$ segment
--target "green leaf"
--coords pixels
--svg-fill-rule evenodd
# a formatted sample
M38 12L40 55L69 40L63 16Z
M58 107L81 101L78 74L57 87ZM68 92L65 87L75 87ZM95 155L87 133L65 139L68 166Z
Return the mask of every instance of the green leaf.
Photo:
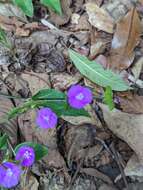
M45 89L41 90L31 98L34 100L35 100L35 105L36 103L38 107L37 101L41 101L39 103L39 107L43 106L44 107L48 107L52 109L58 116L61 116L64 111L67 107L67 105L66 94L62 92L58 91L54 89Z
M4 30L0 28L0 43L6 47L9 48L11 47L11 45L7 38L7 36Z
M33 100L41 100L46 99L44 100L49 99L49 100L52 99L50 100L60 99L58 100L62 99L60 100L66 99L66 97L65 93L58 91L54 89L43 89L41 90L33 96L32 97Z
M104 93L104 100L103 98L104 104L105 102L108 106L110 110L113 110L115 106L114 103L113 98L113 94L112 90L110 86L109 86L107 87L106 88L106 89Z
M112 90L119 91L125 91L129 89L131 89L118 74L113 73L111 70L104 70L104 68L100 65L93 61L88 60L85 56L83 56L76 52L70 49L69 52L70 58L73 62L74 64L81 73L82 74L93 82L103 87L111 86Z
M5 149L7 146L7 141L8 137L5 133L1 138L0 136L0 149Z
M37 105L34 107L40 107L38 108L43 107L48 107L52 109L58 116L61 116L64 111L65 109L66 111L67 105L66 99L65 101L59 100L55 100L51 101L47 100L41 100L41 102L37 103L39 102L36 103L35 101L35 105Z
M62 15L62 12L60 0L40 0L41 4L42 4L51 8L59 14Z
M88 112L84 109L75 109L69 106L68 106L66 110L61 114L64 116L85 116L89 117L89 116Z
M29 146L33 148L34 148L35 152L35 156L37 161L41 159L46 155L48 154L48 148L46 146L39 144L31 142L26 142L22 143L16 146L15 151L14 149L15 153L16 153L20 147L25 146Z
M13 0L14 4L16 4L20 9L21 7L21 9L27 16L32 17L33 17L33 14L34 10L32 0Z

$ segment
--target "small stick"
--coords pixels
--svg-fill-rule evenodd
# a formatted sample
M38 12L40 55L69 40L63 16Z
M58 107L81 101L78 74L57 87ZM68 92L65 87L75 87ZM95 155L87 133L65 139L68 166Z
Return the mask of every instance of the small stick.
M119 169L121 173L121 175L125 184L125 185L127 189L128 190L130 190L128 184L127 180L126 179L125 172L124 174L124 169L123 169L121 164L120 159L116 150L114 146L114 144L112 141L111 147L110 145L112 151L114 155L114 158L118 165Z

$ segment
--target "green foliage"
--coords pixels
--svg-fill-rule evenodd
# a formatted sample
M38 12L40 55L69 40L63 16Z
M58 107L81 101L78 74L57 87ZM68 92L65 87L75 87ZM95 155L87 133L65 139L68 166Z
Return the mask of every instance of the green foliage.
M107 104L110 110L113 110L115 106L114 103L113 98L113 94L112 90L110 86L109 86L107 87L106 88L104 94L104 99L103 100L105 104Z
M20 9L21 7L21 9L25 14L26 15L30 17L33 17L33 14L34 10L32 0L13 0L14 4L16 4Z
M45 146L37 143L29 142L25 142L23 143L22 143L16 146L16 147L14 151L16 153L20 147L24 146L28 146L32 147L35 151L35 156L37 161L41 159L48 154L48 148Z
M12 0L14 4L18 6L25 14L26 15L30 17L33 17L34 12L34 8L33 5L32 0ZM41 4L45 5L46 6L47 6L52 9L60 15L62 15L62 10L60 0L40 0Z
M32 98L25 102L22 106L18 107L15 108L8 112L7 117L7 119L11 119L15 117L19 114L21 114L31 109L39 108L44 107L48 107L52 109L59 117L64 115L73 116L89 116L88 112L83 109L79 109L79 110L72 108L69 106L67 101L66 94L62 92L58 91L54 89L45 89L41 90L33 96L32 97Z
M8 136L6 134L2 134L4 135L0 137L0 149L2 150L7 148L7 142Z
M32 97L33 100L40 100L47 99L52 101L53 100L58 99L61 100L59 99L64 100L66 99L66 97L65 93L58 91L54 89L43 89L41 90L33 96Z
M8 48L12 47L11 46L10 42L8 41L7 36L5 32L5 31L0 28L0 43L4 46Z
M59 14L62 15L62 11L61 7L60 0L40 0L41 4L42 4L51 8Z
M104 70L104 68L100 65L93 61L88 60L85 56L83 56L76 52L70 49L69 52L70 58L73 62L74 64L81 73L82 74L93 82L103 87L111 86L112 90L119 91L124 91L130 89L131 89L123 80L119 75L114 73L110 70Z
M67 109L64 111L62 115L65 116L85 116L89 117L89 116L88 112L84 109L77 109L73 108L68 105Z

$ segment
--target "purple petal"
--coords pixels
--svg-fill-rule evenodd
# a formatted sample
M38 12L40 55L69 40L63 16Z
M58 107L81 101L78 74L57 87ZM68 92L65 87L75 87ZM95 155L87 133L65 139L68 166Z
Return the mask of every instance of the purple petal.
M88 104L92 102L92 94L91 90L85 87L83 87L79 85L73 85L69 90L67 94L68 98L68 101L71 107L73 107L77 109L80 109L84 107Z
M33 148L28 146L23 146L19 148L16 154L15 160L16 159L18 161L20 161L21 165L25 167L29 167L30 166L34 163L35 159L35 153Z
M49 108L43 108L39 110L37 115L36 122L39 127L47 129L48 128L54 128L57 124L57 119L58 119L56 114Z
M19 183L21 172L21 171L20 167L13 163L9 162L6 162L1 165L0 166L0 186L4 187L5 188L11 188L15 186Z

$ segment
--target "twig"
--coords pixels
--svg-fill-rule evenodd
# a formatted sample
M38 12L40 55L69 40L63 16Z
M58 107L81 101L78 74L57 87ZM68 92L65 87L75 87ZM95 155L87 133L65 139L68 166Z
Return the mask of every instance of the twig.
M124 169L123 169L121 164L120 159L116 150L114 146L114 144L112 141L111 147L110 145L112 151L114 155L114 158L117 163L118 166L121 173L121 175L125 184L125 185L127 189L128 190L130 190L128 184L127 180L126 179L125 172L124 174Z
M82 159L81 160L74 175L72 179L71 180L68 190L71 190L72 188L72 186L74 182L75 181L77 176L80 171L81 165L83 164L85 157L88 153L90 147L89 145L85 152Z

